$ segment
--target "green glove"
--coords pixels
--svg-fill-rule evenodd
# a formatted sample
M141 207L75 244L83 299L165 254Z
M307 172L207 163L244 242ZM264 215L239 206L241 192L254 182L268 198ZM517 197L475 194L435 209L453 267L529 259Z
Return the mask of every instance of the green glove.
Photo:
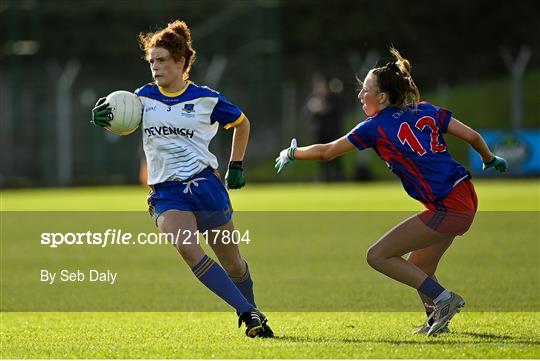
M111 109L108 103L105 104L106 98L100 98L97 102L95 106L92 110L92 118L91 123L98 126L103 127L110 126L110 122L113 118L113 114Z
M285 166L295 161L294 153L297 147L297 142L295 138L291 139L291 144L289 148L282 150L277 158L276 157L275 164L275 168L278 174L282 171Z
M485 171L490 168L494 167L497 171L501 172L505 172L506 171L508 167L507 162L504 158L493 155L493 159L488 162L483 162L483 170Z
M245 177L243 171L242 161L231 161L228 168L227 172L225 176L225 184L228 189L238 189L243 187L246 183Z

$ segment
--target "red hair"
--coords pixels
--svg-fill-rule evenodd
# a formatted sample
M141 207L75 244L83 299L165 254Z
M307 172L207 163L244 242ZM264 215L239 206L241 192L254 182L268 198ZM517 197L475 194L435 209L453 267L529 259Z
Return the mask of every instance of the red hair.
M183 56L185 60L183 71L185 79L189 78L189 74L196 57L196 53L192 45L190 29L184 21L177 20L168 24L167 27L155 32L141 33L138 36L138 40L140 47L145 52L145 57L148 61L150 49L160 47L169 51L175 62L179 62Z

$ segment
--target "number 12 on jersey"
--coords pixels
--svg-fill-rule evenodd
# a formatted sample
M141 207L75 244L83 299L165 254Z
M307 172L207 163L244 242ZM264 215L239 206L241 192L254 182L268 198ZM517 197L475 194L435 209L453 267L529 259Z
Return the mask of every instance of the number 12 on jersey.
M430 134L431 138L430 147L431 152L442 152L446 150L446 145L439 143L439 130L434 119L426 116L421 118L416 122L415 127L422 132L427 126L430 130ZM407 122L402 122L397 133L398 138L404 146L406 142L410 148L421 156L426 155L426 149L422 145Z

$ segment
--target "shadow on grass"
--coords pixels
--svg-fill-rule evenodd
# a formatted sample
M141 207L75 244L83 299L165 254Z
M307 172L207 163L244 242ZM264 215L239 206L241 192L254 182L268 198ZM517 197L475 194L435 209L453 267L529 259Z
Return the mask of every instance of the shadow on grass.
M468 336L477 338L486 339L490 340L490 339L498 341L502 340L506 340L514 342L514 341L518 341L521 339L505 335L499 335L487 333L464 332L463 332L456 332L455 335L464 336Z
M443 335L435 337L430 337L418 335L418 340L392 340L370 339L353 339L349 338L341 339L321 337L297 336L277 336L272 340L300 343L318 343L337 342L359 344L373 343L395 345L440 345L495 344L500 345L506 343L509 345L514 345L533 346L540 345L540 341L513 337L506 335L499 335L484 333L462 332L464 333L454 333L450 336L457 336L461 339L447 339L448 335Z

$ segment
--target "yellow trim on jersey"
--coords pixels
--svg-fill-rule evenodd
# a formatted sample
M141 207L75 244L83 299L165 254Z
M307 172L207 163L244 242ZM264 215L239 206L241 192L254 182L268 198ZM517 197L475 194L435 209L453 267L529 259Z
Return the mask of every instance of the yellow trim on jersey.
M231 127L235 127L237 126L244 121L245 117L246 118L244 114L242 113L238 118L238 119L231 123L226 124L224 127L226 129L230 129Z
M163 88L158 86L158 88L161 94L168 97L176 97L184 93L188 87L191 83L192 82L188 80L185 85L182 89L176 92L173 92L173 93L165 91Z

